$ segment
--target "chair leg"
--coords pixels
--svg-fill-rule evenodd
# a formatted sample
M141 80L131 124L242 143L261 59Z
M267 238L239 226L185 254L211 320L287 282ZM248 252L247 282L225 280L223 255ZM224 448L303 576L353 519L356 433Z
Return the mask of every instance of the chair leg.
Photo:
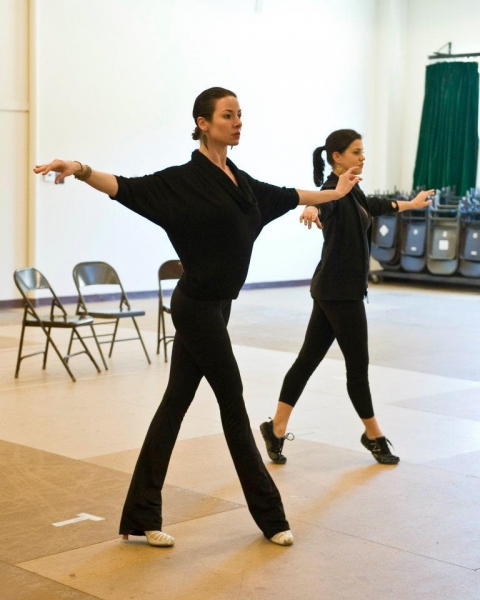
M91 330L94 338L102 361L106 371L107 369L108 371L108 366L101 348L100 342L99 342L95 332L94 326L90 325Z
M98 373L102 372L101 371L93 356L86 345L82 337L78 332L76 328L74 328L73 330L72 328L72 333L76 333L75 334L82 345L85 351L85 352L90 359L94 365Z
M114 331L112 335L112 337L109 354L109 358L111 358L113 350L113 348L116 337L119 321L119 319L117 319L115 324Z
M43 362L42 369L46 369L46 366L48 354L49 345L51 340L51 328L48 329L48 333L46 329L42 327L45 333L47 338L44 353L44 358ZM62 361L63 363L64 359L62 356Z
M157 347L156 354L158 355L160 350L161 336L161 326L162 306L159 300L158 312L157 329Z
M162 312L162 316L163 336L164 358L164 362L166 363L168 362L167 345L167 337L166 332L165 319L164 312Z
M151 360L150 359L146 348L142 337L138 326L136 321L135 317L132 317L133 322L137 331L138 337L141 343L148 362L150 364L151 364Z
M65 359L58 350L52 342L52 346L54 346L55 350L60 359L70 376L73 382L76 382L76 379L68 365L68 364Z
M18 378L18 374L20 369L21 359L22 361L21 354L23 346L23 345L25 330L25 321L23 321L22 324L22 328L20 342L17 359L15 374L15 378Z
M48 349L50 343L53 348L58 356L60 360L69 374L73 382L77 381L76 380L73 374L68 365L68 363L64 356L60 352L50 335L51 327L47 330L42 324L41 326L47 338L46 349L45 351L44 364L43 368L45 368Z
M69 355L71 354L71 350L73 343L73 338L74 336L73 329L72 329L69 343L67 351L67 355Z

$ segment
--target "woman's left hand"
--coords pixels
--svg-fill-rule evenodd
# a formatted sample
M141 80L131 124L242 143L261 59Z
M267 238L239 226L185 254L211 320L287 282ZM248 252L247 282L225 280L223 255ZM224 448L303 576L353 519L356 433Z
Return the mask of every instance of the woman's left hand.
M300 217L300 222L302 223L310 229L313 223L317 224L317 228L322 229L323 227L320 221L319 216L319 211L316 207L312 206L307 206L302 213Z
M410 209L423 209L431 204L432 200L429 199L429 196L434 196L436 190L430 189L432 190L421 191L410 203Z
M342 197L349 193L354 186L363 179L353 172L359 167L352 167L341 175L339 177L337 185L335 189L340 195Z

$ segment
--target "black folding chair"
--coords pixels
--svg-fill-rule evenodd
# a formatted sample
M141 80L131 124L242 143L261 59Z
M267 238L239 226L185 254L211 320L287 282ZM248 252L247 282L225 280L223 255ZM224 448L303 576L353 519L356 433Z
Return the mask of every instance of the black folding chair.
M459 264L460 213L459 209L460 197L453 196L449 188L436 193L434 200L427 210L428 233L427 238L427 257L426 266L430 273L437 275L453 275L457 269Z
M109 370L100 344L110 344L109 359L112 355L115 342L129 341L138 339L141 344L149 365L151 362L137 323L136 318L145 315L145 311L132 309L117 272L111 265L100 261L93 262L83 262L76 265L73 270L73 277L79 296L76 312L79 315L87 315L95 319L92 329L93 336L88 336L94 338L103 363L106 370ZM90 309L87 305L83 289L88 286L114 286L120 294L119 309ZM117 338L117 332L120 319L128 319L132 319L137 333L135 337ZM101 334L96 333L95 326L114 324L113 332ZM103 337L107 337L107 340L99 341ZM73 343L73 335L69 343Z
M420 272L424 270L426 265L427 215L426 210L412 210L401 213L402 231L401 240L401 267L408 272Z
M372 247L371 252L374 259L381 263L396 264L398 261L397 234L398 230L398 220L397 213L393 215L385 215L373 218L372 227Z
M167 335L165 324L165 314L171 314L170 306L165 301L162 289L162 281L169 280L177 280L183 275L183 267L180 260L169 260L161 265L158 272L159 296L158 316L157 335L157 355L160 351L160 345L163 341L164 355L165 362L168 362L167 349L167 344L173 341L174 335Z
M480 277L480 191L472 189L467 192L466 197L462 198L460 209L460 260L458 270L463 276L472 277Z
M14 276L15 283L23 298L24 304L24 310L20 342L15 373L15 378L18 377L21 361L26 358L40 354L44 355L42 369L46 368L49 346L52 346L73 381L77 381L67 363L70 357L86 353L99 373L100 369L77 329L86 326L92 326L93 318L89 316L69 316L48 282L41 272L34 268L23 268L15 271ZM52 328L71 329L71 337L75 336L84 348L80 352L70 353L71 343L67 354L63 356L51 336ZM28 327L36 327L42 329L46 337L46 342L44 350L22 356L25 329ZM40 316L28 294L38 290L48 290L50 308L48 316Z
M388 214L372 218L371 256L379 262L384 270L392 271L396 271L400 270L400 254L399 250L400 232L400 222L398 214ZM401 200L405 199L404 195L396 191L392 193L378 194L368 197L374 197L392 200Z

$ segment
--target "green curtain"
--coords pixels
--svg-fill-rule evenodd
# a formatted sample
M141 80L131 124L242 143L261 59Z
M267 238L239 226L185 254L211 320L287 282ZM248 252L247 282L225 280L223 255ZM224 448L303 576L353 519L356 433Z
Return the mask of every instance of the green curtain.
M473 62L446 62L427 66L426 75L425 94L414 175L413 187L422 186L439 189L448 186L455 186L456 195L463 196L469 188L476 186L478 139L479 83L478 64Z

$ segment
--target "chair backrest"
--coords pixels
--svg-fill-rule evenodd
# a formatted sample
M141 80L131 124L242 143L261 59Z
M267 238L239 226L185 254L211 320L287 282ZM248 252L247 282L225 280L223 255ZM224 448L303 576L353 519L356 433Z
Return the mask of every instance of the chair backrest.
M51 286L41 272L34 268L24 268L18 269L14 272L14 282L22 294L22 296L26 295L28 292L43 289L47 289L53 293Z
M107 263L99 261L92 262L83 262L76 265L73 270L73 276L77 287L83 287L91 285L105 285L103 284L121 285L120 279L117 273L113 267Z
M93 261L78 263L73 270L73 278L79 295L79 299L77 305L77 314L80 312L88 312L85 298L82 293L82 288L87 286L108 285L117 285L120 289L120 309L125 305L130 309L130 304L118 274L114 268L107 263L100 261Z
M472 261L476 262L480 262L480 227L476 228L471 227L466 229L465 233L462 240L461 258Z
M160 267L158 272L158 276L159 282L165 280L178 279L182 276L183 272L183 266L180 260L170 260L163 263Z
M64 316L67 314L65 309L47 280L41 272L34 268L17 269L14 273L14 282L21 293L25 303L25 314L29 313L30 315L35 317L35 319L39 319L34 307L34 304L27 294L32 291L43 290L48 290L50 294L48 301L50 304L50 312L52 319L56 307L61 311Z
M425 250L427 234L427 225L425 221L413 222L407 223L403 233L402 248L402 254L418 257L425 255Z

